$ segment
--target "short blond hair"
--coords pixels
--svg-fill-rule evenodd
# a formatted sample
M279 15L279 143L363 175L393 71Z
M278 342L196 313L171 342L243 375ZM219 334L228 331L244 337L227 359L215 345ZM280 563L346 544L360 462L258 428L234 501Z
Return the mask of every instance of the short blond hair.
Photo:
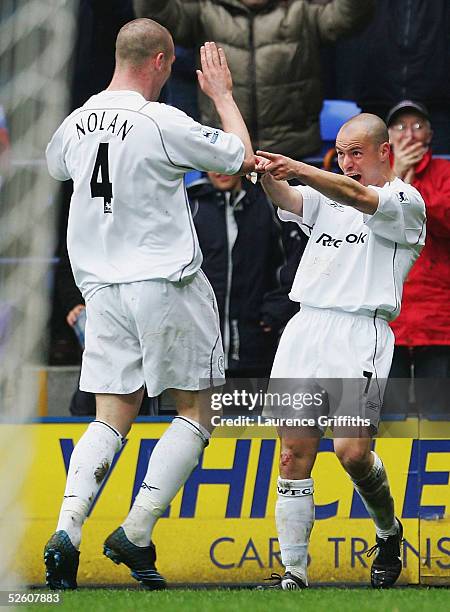
M131 21L124 25L119 31L116 42L116 61L118 65L123 64L138 66L150 58L161 52L169 57L173 52L173 43L171 35L167 29L158 23L150 19L144 18L140 18Z

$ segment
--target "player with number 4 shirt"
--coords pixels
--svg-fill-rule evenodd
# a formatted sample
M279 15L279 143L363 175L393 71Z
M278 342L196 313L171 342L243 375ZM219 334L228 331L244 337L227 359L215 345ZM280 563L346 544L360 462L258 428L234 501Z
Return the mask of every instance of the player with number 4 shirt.
M64 498L57 527L44 549L47 584L54 589L76 588L82 525L137 414L145 386L150 397L172 389L178 414L154 448L142 486L125 521L105 540L104 554L116 563L128 565L134 578L150 589L164 589L166 582L156 569L156 551L151 539L154 525L194 469L210 437L212 426L199 393L224 382L223 353L217 307L213 291L200 269L202 258L182 178L192 169L239 175L254 170L254 158L248 131L232 96L232 81L223 50L208 41L200 48L201 70L197 71L200 86L216 107L223 129L201 125L177 109L156 102L175 60L173 39L167 30L150 19L137 19L126 24L119 32L116 45L116 66L111 85L68 116L53 136L46 152L50 175L59 180L73 179L74 189L69 212L67 243L74 278L86 302L87 320L80 389L96 393L96 420L90 424L72 453Z

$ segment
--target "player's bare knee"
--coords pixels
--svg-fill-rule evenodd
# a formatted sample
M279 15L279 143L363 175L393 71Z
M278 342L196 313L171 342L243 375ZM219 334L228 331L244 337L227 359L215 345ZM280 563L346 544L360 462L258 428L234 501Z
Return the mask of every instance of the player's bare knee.
M112 414L101 410L97 410L96 415L96 420L102 422L106 424L115 430L124 438L127 436L130 431L132 425L134 421L134 415L129 417L123 414L119 415Z
M289 467L289 466L294 464L295 462L295 455L292 449L286 449L288 450L283 450L280 454L280 467Z
M120 433L124 438L128 434L141 406L143 394L143 388L132 393L120 395L118 394L96 394L96 419L108 424Z
M352 476L358 477L362 474L366 473L370 468L371 464L370 455L365 448L357 446L343 446L335 445L335 453L346 472Z
M279 465L280 477L288 479L295 479L297 470L296 469L296 459L294 453L290 449L281 452L280 457L280 467Z
M309 456L305 449L301 445L298 441L284 441L280 456L279 469L280 467L280 474L283 478L294 479L301 479L309 477L314 460L314 458Z
M211 394L210 390L192 391L186 391L169 389L174 398L176 403L176 408L178 415L195 421L201 425L211 433L214 429L214 423L211 417L220 415L222 412L212 408Z

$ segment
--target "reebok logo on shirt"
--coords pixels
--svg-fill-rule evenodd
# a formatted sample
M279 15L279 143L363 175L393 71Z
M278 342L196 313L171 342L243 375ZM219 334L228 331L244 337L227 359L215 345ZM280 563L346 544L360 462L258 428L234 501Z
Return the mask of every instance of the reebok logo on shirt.
M331 247L339 248L344 241L351 244L363 244L367 234L363 233L358 234L349 234L343 239L337 239L325 233L324 233L316 240L316 244L320 244L323 246L328 247L333 246Z

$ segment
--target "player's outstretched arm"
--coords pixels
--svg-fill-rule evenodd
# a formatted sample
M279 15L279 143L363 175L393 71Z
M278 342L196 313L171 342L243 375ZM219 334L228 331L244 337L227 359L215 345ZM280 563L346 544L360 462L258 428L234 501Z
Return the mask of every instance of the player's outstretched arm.
M213 101L222 123L223 131L235 134L244 142L245 152L245 158L238 174L245 174L254 170L255 160L250 138L247 128L238 107L235 102L232 93L232 79L223 49L217 47L214 42L207 42L200 48L201 70L197 70L199 85L203 92Z
M270 164L269 160L262 157L256 156L256 164L255 171L261 174L261 183L267 195L275 205L282 209L293 213L302 217L303 209L303 198L301 192L289 185L287 181L275 179L268 170Z
M277 181L296 178L305 184L315 189L327 197L344 205L351 206L360 211L367 214L374 214L378 207L379 197L376 191L362 185L353 179L317 168L281 155L257 150L257 156L267 160L266 171Z

